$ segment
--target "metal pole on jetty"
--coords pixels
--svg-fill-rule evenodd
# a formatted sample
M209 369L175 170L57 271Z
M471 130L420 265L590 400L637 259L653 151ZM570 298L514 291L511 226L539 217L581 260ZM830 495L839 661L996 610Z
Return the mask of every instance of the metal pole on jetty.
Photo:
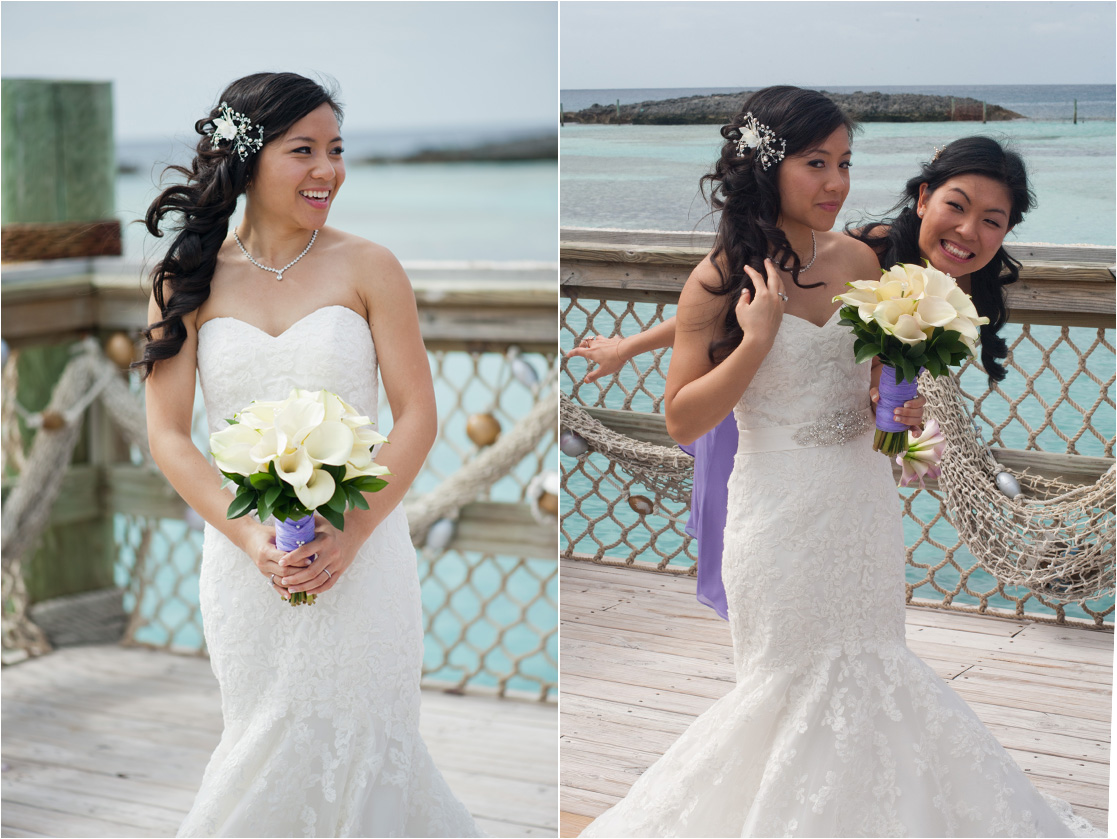
M986 103L984 100L982 103L982 123L985 124L987 120L987 112Z
M1073 112L1073 124L1077 125L1077 100L1075 97L1074 101Z

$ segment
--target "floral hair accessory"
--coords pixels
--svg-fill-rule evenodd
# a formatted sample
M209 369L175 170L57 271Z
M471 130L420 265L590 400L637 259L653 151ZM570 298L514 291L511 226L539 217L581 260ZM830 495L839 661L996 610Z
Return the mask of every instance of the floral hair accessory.
M932 163L937 161L944 151L946 146L940 148L936 144L934 147L935 152L931 159Z
M242 161L247 159L250 153L258 151L263 147L264 127L259 125L254 126L258 131L258 136L254 138L249 135L253 129L253 124L250 118L231 109L226 102L221 102L221 115L213 120L214 128L212 136L212 148L218 148L223 140L232 140L232 150L237 152Z
M785 155L786 143L783 139L777 138L772 130L766 125L758 122L751 112L747 112L743 123L740 128L741 136L737 144L737 157L743 157L746 149L750 148L754 149L754 158L759 160L762 169L767 170L774 164L783 160Z

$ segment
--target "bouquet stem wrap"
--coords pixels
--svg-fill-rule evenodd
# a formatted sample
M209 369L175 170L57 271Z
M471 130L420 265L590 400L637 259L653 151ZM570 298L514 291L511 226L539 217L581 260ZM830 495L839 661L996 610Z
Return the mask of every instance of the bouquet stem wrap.
M291 551L315 539L314 515L307 515L297 519L275 520L275 541L278 548L285 552ZM313 603L316 595L308 595L304 592L296 592L290 596L290 601L293 606L305 603Z
M893 415L895 410L918 395L918 372L915 380L896 382L896 371L894 367L883 364L878 387L878 398L875 423L877 430L874 439L874 450L881 451L889 455L896 455L906 450L908 425L894 421Z

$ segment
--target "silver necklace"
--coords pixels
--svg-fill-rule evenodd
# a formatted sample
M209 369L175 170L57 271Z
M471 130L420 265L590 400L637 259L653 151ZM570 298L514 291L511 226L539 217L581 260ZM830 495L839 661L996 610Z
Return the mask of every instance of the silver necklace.
M799 270L799 274L806 272L814 263L817 256L817 246L815 232L812 228L811 232L812 238L812 256L809 262L805 266L801 266Z
M248 260L257 267L276 274L277 281L283 281L283 273L304 257L309 251L315 242L319 230L314 230L310 241L304 250L293 260L281 269L277 269L266 266L256 261L247 250L241 241L235 227L234 229L234 239Z

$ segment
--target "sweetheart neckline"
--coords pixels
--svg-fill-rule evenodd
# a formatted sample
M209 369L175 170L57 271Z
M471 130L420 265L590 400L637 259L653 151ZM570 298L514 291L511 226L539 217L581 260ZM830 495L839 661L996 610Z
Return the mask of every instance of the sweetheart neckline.
M807 324L819 330L821 330L828 326L834 318L841 310L845 306L840 306L834 310L827 320L821 325L819 325L808 319L789 313L784 312L784 317L789 317Z
M367 320L351 308L342 304L331 304L311 311L298 319L277 335L271 333L249 322L234 316L221 316L208 319L198 328L198 335L209 324L216 321L227 320L234 321L244 325L274 340L280 339L303 322L321 312L331 309L341 309L351 313L358 318L367 326Z

